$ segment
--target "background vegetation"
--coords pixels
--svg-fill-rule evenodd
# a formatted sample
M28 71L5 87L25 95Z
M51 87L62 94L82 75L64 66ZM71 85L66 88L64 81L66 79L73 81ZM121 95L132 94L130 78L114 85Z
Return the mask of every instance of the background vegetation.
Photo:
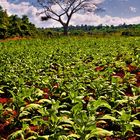
M29 21L29 18L25 15L21 16L23 17L17 17L19 16L15 15L8 16L7 11L2 9L2 7L0 7L0 39L2 39L14 37L36 37L38 38L43 37L41 38L46 37L59 36L63 34L63 27L61 28L39 28L35 27L35 25ZM116 26L110 25L112 26L102 26L104 25L92 26L85 25L77 26L70 26L68 27L68 31L69 35L90 35L98 37L103 36L113 36L111 35L120 36L140 36L140 24L134 25L126 25L125 23L122 25Z
M22 37L35 36L36 33L37 35L37 29L34 24L31 23L26 15L23 15L21 18L16 15L14 15L8 16L7 11L2 9L2 7L0 7L0 39L4 39L10 37Z

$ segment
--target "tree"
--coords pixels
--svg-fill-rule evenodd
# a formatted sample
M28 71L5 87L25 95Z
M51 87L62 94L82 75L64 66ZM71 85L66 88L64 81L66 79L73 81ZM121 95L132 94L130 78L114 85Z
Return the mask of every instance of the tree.
M24 14L21 18L19 17L17 16L19 15L14 15L8 16L6 9L5 11L0 5L0 39L4 39L8 37L14 37L16 36L21 37L28 36L32 36L32 37L37 35L38 34L37 29L34 24L32 24L29 20L29 18L25 15Z
M22 22L21 18L18 17L18 15L11 15L9 18L10 24L9 28L9 32L10 36L22 36L22 32L21 27Z
M23 15L22 18L23 23L28 24L29 24L29 19L27 15Z
M71 19L73 15L74 14L80 11L83 12L95 12L96 10L98 11L102 8L99 8L100 3L104 0L38 0L38 3L42 6L44 10L40 13L37 14L41 15L39 14L45 14L45 16L42 16L41 19L43 21L51 19L56 21L60 23L63 27L64 33L64 35L67 35L68 33L68 27Z
M8 35L8 30L9 22L9 18L6 10L3 10L1 6L0 7L0 38L2 38L2 39L7 37Z

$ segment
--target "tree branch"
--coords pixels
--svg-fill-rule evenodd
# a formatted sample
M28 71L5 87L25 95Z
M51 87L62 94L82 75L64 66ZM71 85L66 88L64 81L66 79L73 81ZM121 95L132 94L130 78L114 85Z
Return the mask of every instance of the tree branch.
M61 23L64 26L62 27L66 27L68 28L69 23L73 15L74 14L79 11L82 10L85 12L85 11L90 12L94 12L92 11L96 12L95 11L98 7L100 3L100 2L92 0L38 0L39 4L43 7L44 11L39 14L41 14L45 13L46 17L46 19L49 19L50 18ZM57 5L59 7L58 10L52 9Z

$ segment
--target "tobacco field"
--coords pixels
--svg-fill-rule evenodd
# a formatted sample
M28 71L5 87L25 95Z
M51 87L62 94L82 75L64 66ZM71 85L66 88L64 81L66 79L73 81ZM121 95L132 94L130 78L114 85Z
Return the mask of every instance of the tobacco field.
M103 38L85 37L80 37L62 37L46 39L40 39L18 40L4 42L0 42L0 140L138 140L140 137L140 37L107 37Z

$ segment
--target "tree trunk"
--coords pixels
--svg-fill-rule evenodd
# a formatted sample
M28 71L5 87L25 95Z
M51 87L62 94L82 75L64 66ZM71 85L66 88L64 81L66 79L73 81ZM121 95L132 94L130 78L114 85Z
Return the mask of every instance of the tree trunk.
M63 33L66 37L68 34L68 25L64 25L63 28Z

